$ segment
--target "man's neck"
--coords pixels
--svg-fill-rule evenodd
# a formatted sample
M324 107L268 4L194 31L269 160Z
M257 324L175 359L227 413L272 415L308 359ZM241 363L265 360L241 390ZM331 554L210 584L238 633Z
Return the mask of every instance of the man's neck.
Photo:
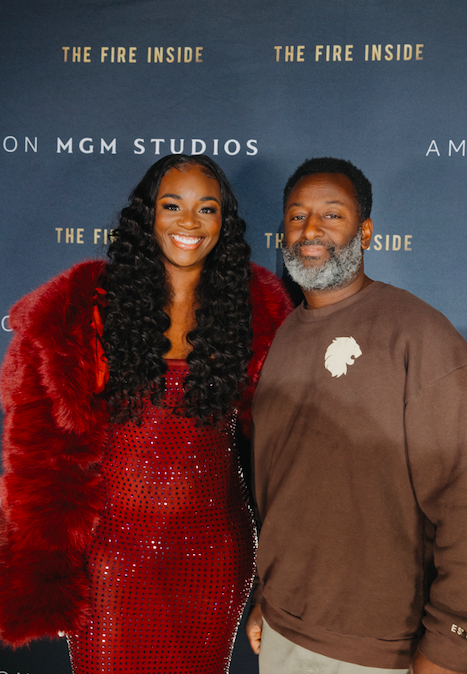
M305 297L307 309L317 309L340 302L359 292L373 281L365 275L362 269L357 278L348 285L326 290L316 290L306 291L302 289Z

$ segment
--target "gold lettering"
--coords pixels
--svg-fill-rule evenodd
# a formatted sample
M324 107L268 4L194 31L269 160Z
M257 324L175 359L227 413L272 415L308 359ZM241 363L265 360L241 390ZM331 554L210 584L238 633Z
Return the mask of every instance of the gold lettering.
M274 49L276 52L276 62L279 62L280 58L280 53L282 49L282 46L275 46Z
M334 45L333 48L333 61L341 61L341 54L342 50L341 46L337 45Z
M75 62L80 62L81 58L81 47L73 47L72 52L72 61Z
M345 48L345 61L353 61L352 51L353 47L353 45L346 45Z
M393 235L393 242L392 249L393 251L397 251L400 250L401 246L401 236L399 235Z
M122 47L118 47L117 50L117 61L118 63L122 62L125 63L126 61L126 49Z
M276 238L275 236L276 244L276 249L282 247L282 243L284 235L283 233L276 233Z
M305 46L303 45L299 46L297 46L297 53L296 58L297 62L301 62L305 61L305 59L303 53Z
M91 47L85 47L83 51L83 62L90 63L91 61L90 55Z
M316 45L315 50L315 61L318 61L323 51L323 45Z
M365 46L365 61L368 61L369 59L369 46L367 43Z
M203 47L196 47L196 62L201 62L203 61L202 56Z
M187 63L191 62L192 60L192 55L193 51L191 47L185 47L184 50L184 62Z
M393 55L392 51L393 49L393 45L391 44L389 44L385 46L385 60L390 61L393 59Z
M61 234L63 230L63 228L61 227L56 227L55 230L57 233L57 243L61 243Z
M102 47L101 50L101 62L104 62L108 54L108 47Z
M409 44L405 44L404 47L404 60L411 60L412 58L412 46Z
M65 232L66 238L66 243L74 243L74 228L66 228Z
M378 60L379 62L381 59L381 44L377 45L373 44L372 47L372 61Z
M381 244L382 239L382 235L378 235L380 234L374 236L374 249L379 251L380 250L382 249L382 242Z
M77 234L76 239L76 243L79 244L83 244L84 242L83 237L84 229L82 228L77 228L76 233Z
M412 251L411 245L411 240L413 235L405 235L404 240L404 250L407 251Z
M270 244L271 238L273 234L274 233L265 233L265 235L267 239L266 243L266 247L269 249L270 248Z
M173 47L169 47L168 49L167 47L166 54L167 54L166 59L168 63L173 63L175 59L174 58L174 49Z
M285 49L285 60L286 62L291 61L293 62L294 58L294 46L289 46L291 47L286 46Z
M424 48L424 44L416 44L416 60L423 60L422 51L423 46Z
M68 54L70 47L62 47L62 49L64 53L64 62L67 62Z

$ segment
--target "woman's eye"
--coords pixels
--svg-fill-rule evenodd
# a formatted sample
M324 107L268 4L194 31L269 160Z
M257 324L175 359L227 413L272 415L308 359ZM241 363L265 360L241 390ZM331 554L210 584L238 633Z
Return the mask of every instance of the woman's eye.
M163 205L163 209L167 210L171 210L174 211L179 209L178 205L173 203L167 203Z
M203 213L207 213L214 214L218 212L216 207L211 207L205 206L207 207L202 208L200 212Z

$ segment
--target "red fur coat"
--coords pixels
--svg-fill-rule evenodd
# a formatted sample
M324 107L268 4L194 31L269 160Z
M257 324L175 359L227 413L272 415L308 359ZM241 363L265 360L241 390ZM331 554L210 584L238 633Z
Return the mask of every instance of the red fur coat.
M0 633L4 641L17 646L44 635L56 635L57 631L75 631L86 621L89 587L84 555L103 506L99 470L108 420L105 403L94 395L96 379L93 345L92 306L96 285L106 263L94 261L77 265L20 300L11 311L10 322L15 334L6 356L2 371L2 402L5 412L4 443L4 475L1 482L1 495L4 519L2 548L0 552ZM292 307L278 279L265 269L252 264L251 296L253 311L254 355L249 369L251 384L246 392L242 418L247 421L249 406L260 371L275 332Z

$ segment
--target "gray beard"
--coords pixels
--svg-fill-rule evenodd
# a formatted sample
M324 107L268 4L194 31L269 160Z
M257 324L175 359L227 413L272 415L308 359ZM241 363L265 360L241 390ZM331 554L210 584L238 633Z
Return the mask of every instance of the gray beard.
M330 252L330 258L320 266L312 267L307 267L300 253L300 248L304 242L298 242L290 247L283 247L283 253L284 263L291 277L304 291L323 290L349 285L357 275L363 265L363 252L361 247L362 231L360 227L357 234L347 245L340 247L324 244L327 248ZM323 244L319 239L305 242L309 245Z

